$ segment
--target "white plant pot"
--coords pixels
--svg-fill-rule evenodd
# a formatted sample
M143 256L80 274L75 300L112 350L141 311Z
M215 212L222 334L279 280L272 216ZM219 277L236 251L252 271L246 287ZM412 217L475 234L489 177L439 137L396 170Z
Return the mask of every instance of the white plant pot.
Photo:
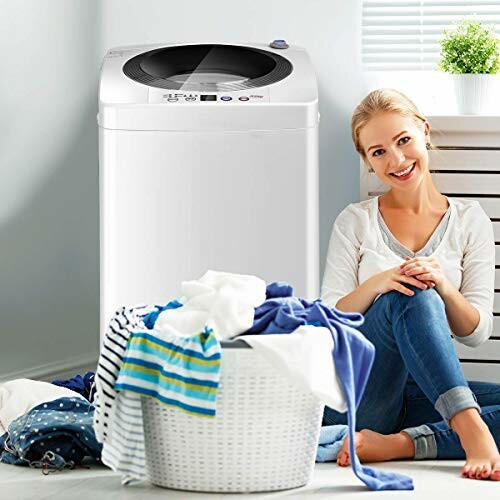
M486 74L452 74L455 83L455 87L457 110L459 114L465 114L474 115L481 114L486 111L490 102L490 90L493 86L491 81L494 75Z

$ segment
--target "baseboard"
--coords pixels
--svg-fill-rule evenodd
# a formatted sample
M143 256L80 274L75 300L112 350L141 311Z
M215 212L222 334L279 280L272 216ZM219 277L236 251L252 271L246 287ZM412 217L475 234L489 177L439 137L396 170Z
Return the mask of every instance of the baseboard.
M68 358L66 360L58 361L26 369L3 374L0 374L0 382L22 378L45 381L51 381L59 379L68 379L73 377L78 374L82 375L89 371L96 371L98 357L100 353L90 353L85 355L76 357Z

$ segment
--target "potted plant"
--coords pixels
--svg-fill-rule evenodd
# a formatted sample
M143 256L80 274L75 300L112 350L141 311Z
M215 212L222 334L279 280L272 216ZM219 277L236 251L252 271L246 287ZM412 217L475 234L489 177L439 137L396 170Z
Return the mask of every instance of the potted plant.
M483 26L479 21L464 20L456 24L456 30L448 30L444 32L444 37L441 41L441 59L439 63L439 69L452 74L455 81L458 111L462 114L479 114L488 104L488 89L492 87L491 82L492 75L498 73L500 69L499 40L495 35L492 27Z

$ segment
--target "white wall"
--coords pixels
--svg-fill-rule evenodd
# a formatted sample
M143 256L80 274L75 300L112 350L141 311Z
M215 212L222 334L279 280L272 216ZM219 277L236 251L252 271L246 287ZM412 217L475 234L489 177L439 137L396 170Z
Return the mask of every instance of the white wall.
M111 46L157 42L268 42L276 37L308 49L318 76L320 96L320 221L322 270L331 224L344 205L359 199L359 162L351 143L349 121L352 110L363 95L361 72L359 62L361 1L323 0L256 0L244 2L225 0L178 2L155 0L1 0L0 41L3 57L0 81L1 158L0 163L4 181L1 185L0 228L2 259L0 275L1 374L67 359L77 355L85 359L98 351L98 181L96 117L98 72L102 56Z

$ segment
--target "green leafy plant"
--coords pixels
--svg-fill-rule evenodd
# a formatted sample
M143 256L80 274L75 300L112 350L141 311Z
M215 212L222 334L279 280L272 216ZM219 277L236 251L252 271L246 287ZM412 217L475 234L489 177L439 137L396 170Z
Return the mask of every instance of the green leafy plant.
M465 20L455 24L457 29L444 31L445 36L441 41L441 59L439 63L439 69L449 73L456 74L470 73L477 74L494 74L499 72L500 68L499 41L493 31L493 27L484 26L478 21Z

